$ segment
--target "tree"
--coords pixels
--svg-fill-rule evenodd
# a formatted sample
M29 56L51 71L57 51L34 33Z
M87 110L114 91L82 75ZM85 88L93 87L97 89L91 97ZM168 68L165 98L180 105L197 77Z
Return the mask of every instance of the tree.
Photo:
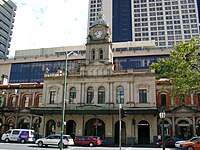
M198 44L200 43L200 39L192 39L188 42L184 43L183 42L173 48L170 52L169 58L164 58L158 59L158 61L157 62L150 65L151 69L155 70L156 74L156 79L158 80L162 78L167 78L168 82L165 83L163 87L166 85L170 85L170 92L171 96L175 98L179 98L180 101L183 102L185 96L191 94L200 89L200 58L199 53L198 55L199 49Z

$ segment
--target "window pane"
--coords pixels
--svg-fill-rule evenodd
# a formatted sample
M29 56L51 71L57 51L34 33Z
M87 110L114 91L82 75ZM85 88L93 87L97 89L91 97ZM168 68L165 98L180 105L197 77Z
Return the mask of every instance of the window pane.
M166 94L161 94L161 106L164 107L166 106Z
M94 92L93 87L89 87L87 91L87 102L85 103L90 104L95 103L93 102Z
M147 90L145 89L139 89L139 103L147 103Z
M120 86L118 88L117 86L116 99L117 97L116 103L119 104L123 104L124 102L124 87Z
M55 102L56 95L56 91L51 91L50 94L50 104L54 104Z
M104 104L105 102L105 88L104 87L100 87L98 91L98 104Z
M76 95L76 88L74 87L73 86L70 90L70 95L69 93L70 97L69 95L70 99L69 97L69 103L75 103Z

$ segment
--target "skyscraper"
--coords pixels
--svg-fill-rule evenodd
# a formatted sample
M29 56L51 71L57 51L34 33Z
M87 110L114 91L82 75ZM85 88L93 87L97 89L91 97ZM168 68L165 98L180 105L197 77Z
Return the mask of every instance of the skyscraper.
M155 40L156 46L162 48L171 47L181 42L185 42L192 38L196 38L199 37L199 19L198 6L197 0L90 0L89 5L88 27L95 20L101 6L106 19L110 26L112 31L112 42L138 41L142 41Z
M15 4L10 0L0 0L0 59L6 58L9 54L9 50L8 49L10 46L10 44L12 32L14 20L16 8L17 8Z

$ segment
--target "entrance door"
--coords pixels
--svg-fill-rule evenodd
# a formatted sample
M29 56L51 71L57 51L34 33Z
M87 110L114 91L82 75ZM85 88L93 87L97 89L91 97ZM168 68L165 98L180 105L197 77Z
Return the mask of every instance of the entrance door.
M121 143L124 144L126 143L126 125L124 121L120 122L122 123L121 126ZM118 120L115 124L115 136L114 140L117 145L119 142L119 122Z
M76 128L76 124L74 120L69 120L68 122L67 120L66 127L66 134L69 135L74 139L75 139Z
M138 144L149 144L150 142L150 132L149 134L150 130L149 123L147 121L143 120L139 122L138 125Z
M189 122L185 120L182 120L178 122L178 137L184 140L189 140L187 139L191 138L192 135L189 133L192 133L190 127Z
M104 141L105 137L105 124L102 120L97 118L93 118L93 119L88 120L85 125L85 135L88 136L98 136L102 138Z

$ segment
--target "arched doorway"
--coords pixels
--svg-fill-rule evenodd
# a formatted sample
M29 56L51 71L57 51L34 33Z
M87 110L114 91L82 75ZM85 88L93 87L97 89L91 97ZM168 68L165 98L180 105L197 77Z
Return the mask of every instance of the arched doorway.
M186 140L190 138L191 138L192 135L189 133L193 133L191 131L189 122L185 120L180 120L178 123L178 137L184 140Z
M23 118L19 120L18 127L20 129L30 129L30 122L29 118Z
M85 125L85 135L87 136L91 135L89 136L99 136L103 139L105 139L105 124L102 120L97 118L93 118L93 119L88 120Z
M5 130L6 131L10 129L13 129L15 126L14 122L15 124L15 119L12 117L10 117L6 119L6 123L4 131Z
M200 121L199 119L196 125L196 135L199 136L200 136Z
M121 124L121 133L122 131L121 136L121 143L124 144L126 143L126 125L124 121L122 121ZM117 145L119 142L119 122L118 120L115 124L115 136L114 141Z
M68 122L67 120L66 127L66 134L69 135L74 139L75 138L76 128L76 124L74 120L69 120Z
M53 134L55 134L56 124L56 122L55 121L51 119L52 120L48 120L46 124L46 136Z
M166 140L169 136L170 137L171 130L171 126L168 121L169 120L164 120L163 124L164 122L164 130L163 128L164 132L164 136ZM161 136L162 132L162 122L160 119L159 126L159 133Z
M139 122L138 125L138 144L149 144L150 142L150 127L148 122L144 120L143 120Z

